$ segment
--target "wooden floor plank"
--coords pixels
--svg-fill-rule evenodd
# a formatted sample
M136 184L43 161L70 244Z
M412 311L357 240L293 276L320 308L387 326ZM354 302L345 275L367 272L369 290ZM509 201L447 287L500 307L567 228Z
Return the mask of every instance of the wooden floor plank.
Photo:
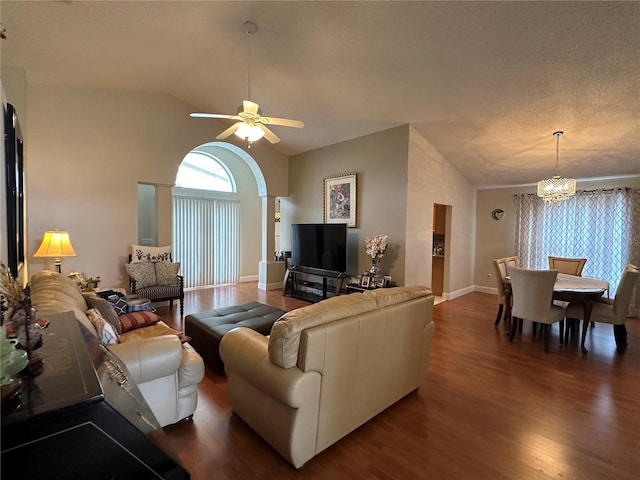
M542 336L533 337L529 323L509 344L505 326L493 327L498 299L490 294L473 293L434 306L435 332L428 375L419 389L318 455L297 471L230 410L225 379L208 368L200 386L198 407L192 420L164 428L172 445L194 479L399 479L601 479L636 480L640 471L640 322L636 319L628 320L629 344L626 354L616 355L612 327L601 323L589 330L586 344L589 354L581 354L577 337L564 346L559 343L557 325L552 331L549 354L544 354ZM281 291L258 291L256 282L186 292L185 314L255 300L287 311L308 304L304 301L281 296ZM173 326L182 328L177 308L160 307L157 312Z

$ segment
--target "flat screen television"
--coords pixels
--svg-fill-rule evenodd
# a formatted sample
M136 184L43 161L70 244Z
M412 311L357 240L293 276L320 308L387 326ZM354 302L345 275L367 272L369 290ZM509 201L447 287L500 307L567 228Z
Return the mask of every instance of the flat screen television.
M312 268L340 272L346 272L347 264L347 224L291 224L291 261L293 266Z

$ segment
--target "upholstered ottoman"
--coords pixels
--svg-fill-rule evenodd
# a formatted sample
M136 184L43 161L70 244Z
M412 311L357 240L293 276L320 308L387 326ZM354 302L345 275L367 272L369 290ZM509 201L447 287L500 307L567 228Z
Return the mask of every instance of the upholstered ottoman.
M224 365L219 354L219 345L222 338L229 331L237 327L246 327L268 336L274 323L285 311L256 302L249 303L220 308L198 313L190 314L185 317L185 334L191 337L190 343L209 365L219 373L224 375Z

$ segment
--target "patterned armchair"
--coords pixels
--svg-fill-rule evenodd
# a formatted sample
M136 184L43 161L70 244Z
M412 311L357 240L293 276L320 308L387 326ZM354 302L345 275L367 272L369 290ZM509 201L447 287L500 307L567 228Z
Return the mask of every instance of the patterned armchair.
M129 254L129 263L125 266L130 280L130 290L131 294L136 294L153 302L164 301L169 301L170 308L173 308L173 301L178 299L180 306L180 317L184 317L184 277L178 274L180 266L180 262L164 261L150 261L132 262L132 256Z

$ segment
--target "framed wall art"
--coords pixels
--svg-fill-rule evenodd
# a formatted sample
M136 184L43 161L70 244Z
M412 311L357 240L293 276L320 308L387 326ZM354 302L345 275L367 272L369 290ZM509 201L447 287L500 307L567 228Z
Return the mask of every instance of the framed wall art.
M356 227L356 216L357 212L356 193L356 174L348 174L324 178L324 223L346 223L348 227Z

